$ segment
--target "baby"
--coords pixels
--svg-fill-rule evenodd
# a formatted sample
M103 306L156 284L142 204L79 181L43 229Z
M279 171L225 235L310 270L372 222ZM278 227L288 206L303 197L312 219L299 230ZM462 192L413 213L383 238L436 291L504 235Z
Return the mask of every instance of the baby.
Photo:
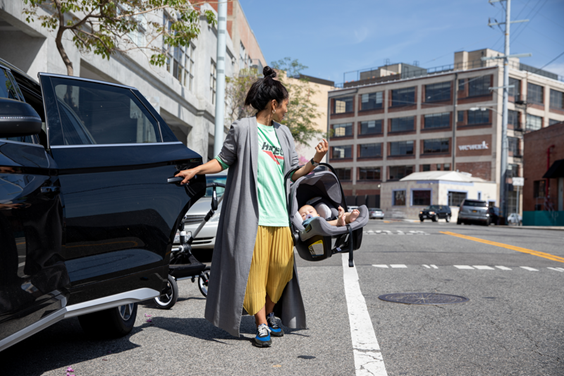
M345 213L343 208L339 205L338 212L338 219L326 221L331 225L339 227L345 225L354 221L359 217L360 212L356 209L349 213ZM314 207L310 205L304 205L299 209L299 213L304 221L302 224L305 228L315 217L319 217L319 215Z

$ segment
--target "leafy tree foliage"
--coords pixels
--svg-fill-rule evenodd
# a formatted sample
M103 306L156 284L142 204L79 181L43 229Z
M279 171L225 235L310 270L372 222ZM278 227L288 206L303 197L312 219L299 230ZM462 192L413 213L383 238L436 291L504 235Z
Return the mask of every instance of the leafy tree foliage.
M244 103L248 92L254 82L262 76L256 68L240 69L239 72L231 77L226 77L226 93L227 107L226 111L227 115L227 124L242 118L254 116L256 112L256 110L250 106L245 106Z
M282 123L289 127L296 142L306 144L315 137L323 133L314 128L314 122L320 115L315 104L312 100L312 96L316 93L315 89L309 84L309 80L301 75L301 71L307 69L307 66L302 65L297 59L285 58L271 63L271 67L281 72L279 76L280 81L285 85L289 93L289 98L288 111Z
M215 25L216 21L214 13L210 11L201 11L195 8L196 4L192 4L187 0L23 0L28 6L23 10L28 23L38 20L42 27L56 32L55 43L69 74L73 76L73 65L62 43L63 36L68 30L72 35L72 40L80 52L92 52L107 59L114 53L126 53L134 49L145 51L149 56L150 64L161 66L166 63L166 55L162 45L173 47L188 46L191 40L200 34L200 17L204 15L208 23ZM140 46L132 36L139 32L144 33L146 42ZM168 12L172 21L169 25L164 23L160 12Z

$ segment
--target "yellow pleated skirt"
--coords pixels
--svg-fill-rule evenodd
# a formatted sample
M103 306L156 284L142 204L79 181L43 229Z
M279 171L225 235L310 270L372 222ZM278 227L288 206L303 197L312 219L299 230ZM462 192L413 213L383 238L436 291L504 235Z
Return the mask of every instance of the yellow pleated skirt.
M276 227L258 226L257 235L243 304L244 308L250 315L254 315L265 306L267 294L275 304L279 300L287 283L292 279L293 275L294 254L293 251L293 241L289 227Z

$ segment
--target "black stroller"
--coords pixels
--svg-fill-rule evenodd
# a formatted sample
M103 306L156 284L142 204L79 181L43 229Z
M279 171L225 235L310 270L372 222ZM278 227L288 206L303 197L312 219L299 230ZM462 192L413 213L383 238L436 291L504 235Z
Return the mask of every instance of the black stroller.
M318 261L326 259L336 253L349 252L349 266L354 267L353 251L359 249L362 242L363 228L368 222L370 216L367 208L364 204L358 208L360 215L354 222L341 227L336 227L328 224L327 220L336 219L338 215L338 207L342 206L346 212L347 207L341 184L333 168L329 164L321 163L313 172L296 180L287 190L287 202L291 229L296 249L301 258L308 261ZM299 208L306 204L314 207L321 217L315 218L304 228L303 220L298 212ZM292 173L299 169L297 168L288 172L285 177L287 188Z
M200 291L205 298L207 295L207 288L209 280L209 273L210 267L202 263L193 256L191 249L191 245L193 241L204 226L213 216L224 196L217 199L216 187L220 187L225 188L225 185L220 183L210 183L205 188L213 188L212 195L211 208L195 231L191 235L181 230L179 238L179 246L171 249L172 253L169 264L169 271L166 285L160 296L153 299L158 307L164 309L170 309L176 304L178 297L178 289L177 280L190 279L194 282L197 280ZM169 182L179 182L183 178L170 178Z

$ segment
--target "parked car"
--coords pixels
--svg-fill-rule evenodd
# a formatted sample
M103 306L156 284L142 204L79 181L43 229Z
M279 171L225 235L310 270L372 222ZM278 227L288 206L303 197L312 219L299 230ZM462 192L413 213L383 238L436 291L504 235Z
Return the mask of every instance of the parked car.
M348 206L347 209L348 212L351 212L356 209L357 211L359 207L360 206Z
M521 226L522 224L522 216L517 213L511 213L508 217L508 224L513 225Z
M424 209L419 212L419 218L422 223L426 219L430 219L434 222L438 222L438 219L445 219L448 223L451 218L451 210L449 206L445 205L430 205L429 207Z
M464 199L460 206L457 220L457 224L481 223L482 224L488 226L491 224L491 218L488 210L488 206L486 202L481 200Z
M120 336L130 332L135 322L138 303L160 295L167 279L169 257L173 236L185 212L203 193L205 179L201 178L188 186L181 186L172 178L178 170L202 164L202 158L178 141L165 122L137 89L128 86L68 76L40 73L38 82L0 58L0 351L65 318L77 316L85 332L101 336Z
M194 233L195 231L203 221L205 216L209 211L211 207L212 188L207 188L205 196L198 200L188 211L184 217L182 229L187 232ZM201 230L193 241L192 245L192 249L208 249L212 251L215 245L215 241L221 210L221 202L216 212L213 217L209 220ZM206 176L207 185L214 182L225 184L228 172L224 171L220 173ZM218 199L223 195L224 189L219 187L216 190Z
M369 211L369 218L372 219L384 219L384 212L379 208L370 208Z

